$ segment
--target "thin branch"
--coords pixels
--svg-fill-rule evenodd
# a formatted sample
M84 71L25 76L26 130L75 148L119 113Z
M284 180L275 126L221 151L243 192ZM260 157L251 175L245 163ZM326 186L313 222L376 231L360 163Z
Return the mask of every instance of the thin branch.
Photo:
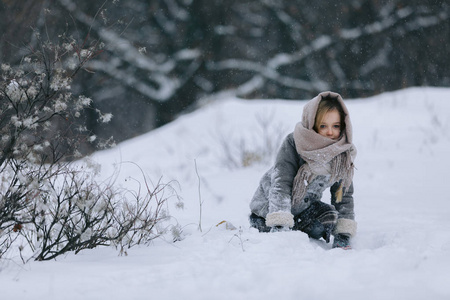
M198 185L199 203L199 221L198 228L201 233L202 231L202 208L203 202L201 196L201 179L198 172L197 164L196 159L194 159L195 169L198 180Z

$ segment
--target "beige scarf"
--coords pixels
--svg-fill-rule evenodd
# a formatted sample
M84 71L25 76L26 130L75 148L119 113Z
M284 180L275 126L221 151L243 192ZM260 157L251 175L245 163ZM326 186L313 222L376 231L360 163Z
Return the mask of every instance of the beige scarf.
M336 201L340 202L342 198L343 188L348 188L351 184L353 179L354 169L353 161L356 156L356 149L352 142L352 128L348 111L340 95L332 92L322 92L305 105L303 111L302 122L296 124L294 132L294 139L297 151L301 157L305 162L299 169L293 183L292 198L293 203L300 203L303 199L305 195L307 186L317 175L322 174L324 170L331 175L329 183L331 185L339 181L341 185L336 193ZM328 97L335 98L341 105L346 115L345 120L345 130L337 141L323 136L314 131L313 127L318 106L323 97Z

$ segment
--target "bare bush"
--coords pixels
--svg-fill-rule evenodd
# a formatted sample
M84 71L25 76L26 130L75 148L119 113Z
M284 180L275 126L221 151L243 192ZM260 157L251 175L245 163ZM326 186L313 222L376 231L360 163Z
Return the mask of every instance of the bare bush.
M174 196L181 201L171 183L162 183L160 180L154 185L147 179L143 171L139 168L142 176L141 180L135 178L134 180L138 183L139 187L135 190L131 190L127 189L122 191L121 208L116 210L115 215L116 225L115 232L119 233L113 241L115 246L119 248L121 254L127 254L127 249L137 245L146 245L151 241L166 232L167 228L161 225L170 218L166 206L167 202L170 197Z
M85 249L90 249L100 246L115 246L120 248L121 253L126 253L125 249L138 245L145 244L157 237L163 232L154 227L166 218L163 209L167 199L164 195L164 189L169 186L159 183L153 188L145 184L145 192L134 192L114 187L113 182L98 183L94 178L98 175L90 168L73 167L63 167L55 172L51 170L52 175L36 187L36 191L26 208L24 223L19 233L24 237L32 252L31 258L38 260L50 260L68 252L78 252Z
M273 160L277 150L282 140L285 129L281 124L273 123L275 111L266 113L260 113L255 116L257 126L253 129L248 126L246 131L239 131L239 135L233 137L231 133L218 133L218 139L219 147L221 150L221 160L224 166L230 169L243 168L262 163L269 163Z
M77 44L74 39L62 37L63 43L55 44L50 41L44 41L37 35L40 49L29 48L29 55L24 57L20 66L12 67L4 62L1 66L0 97L0 169L2 174L0 184L0 228L4 247L10 245L8 237L12 229L17 228L30 221L30 216L26 213L32 199L36 198L40 186L55 175L54 170L62 170L69 165L61 162L79 155L81 140L95 140L85 129L82 121L77 121L92 101L84 96L75 97L70 91L70 83L77 73L82 69L86 62L101 51L96 43L86 48Z
M5 64L1 64L0 106L0 259L6 254L17 240L25 241L19 248L22 259L50 260L70 251L77 253L82 250L111 245L119 247L122 253L129 247L147 243L161 233L156 226L166 217L163 209L166 198L163 192L170 186L159 183L151 188L144 177L144 189L136 192L115 188L114 181L98 182L98 170L95 165L82 167L70 161L81 156L80 147L86 142L96 143L98 147L107 147L110 141L100 141L86 129L83 115L87 109L91 109L92 99L82 95L76 96L72 94L70 82L89 60L101 52L101 43L94 41L88 44L86 39L80 46L73 38L62 36L63 44L54 44L49 41L39 41L40 49L32 49L17 69ZM94 109L99 122L108 122L112 116ZM26 251L31 249L31 253L27 259Z
M20 224L16 224L13 228L8 228L5 230L0 230L0 259L4 257L5 255L10 249L17 238L17 235L14 235L13 232L18 232L16 231L20 230L21 226Z

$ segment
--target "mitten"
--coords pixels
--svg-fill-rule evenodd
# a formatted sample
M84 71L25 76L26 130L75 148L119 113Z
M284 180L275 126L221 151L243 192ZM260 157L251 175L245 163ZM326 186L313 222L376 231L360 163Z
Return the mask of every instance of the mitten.
M333 244L332 248L343 248L341 249L347 250L351 249L350 240L350 236L345 234L336 234L334 238Z
M313 201L310 206L295 217L295 223L294 230L300 230L308 234L310 238L318 239L323 238L327 243L330 241L330 237L336 223L338 214L334 206L324 203L320 201Z

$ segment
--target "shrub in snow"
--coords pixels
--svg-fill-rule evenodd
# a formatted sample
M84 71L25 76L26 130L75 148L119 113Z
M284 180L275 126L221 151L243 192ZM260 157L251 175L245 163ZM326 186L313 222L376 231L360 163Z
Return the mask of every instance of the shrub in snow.
M230 169L243 168L262 163L270 163L274 158L281 142L285 135L283 125L273 123L274 112L267 114L257 114L255 117L255 123L246 131L236 130L237 134L233 134L230 132L218 132L217 137L218 147L221 151L220 161L225 167Z
M98 172L95 165L86 165L82 167L70 161L80 156L82 143L89 142L103 148L111 145L111 140L103 141L87 131L82 118L86 109L91 108L92 100L85 96L73 96L70 85L73 79L89 59L101 52L96 41L89 47L84 44L80 46L72 39L63 37L63 45L40 41L40 49L31 49L29 54L16 69L6 64L1 64L0 102L0 259L18 243L22 258L30 248L31 258L38 260L49 260L69 251L78 251L103 245L115 245L123 251L128 247L145 243L159 235L158 225L166 216L163 210L165 199L163 191L168 185L159 183L153 188L149 187L144 178L145 188L136 193L114 188L114 182L98 183L94 177ZM112 116L94 109L100 122L108 122Z
M164 208L167 199L164 195L164 189L169 186L159 183L154 187L147 185L138 192L115 188L111 182L99 183L94 179L98 174L94 172L92 168L85 165L69 168L59 165L57 166L44 166L39 170L34 171L50 174L47 178L35 184L34 189L35 193L27 200L28 204L23 211L22 227L19 232L25 239L32 252L31 257L37 260L48 260L70 251L77 253L84 249L90 249L99 246L115 246L119 248L121 253L126 253L126 249L139 244L145 244L157 237L163 232L157 225L167 217ZM33 174L42 179L42 174Z

